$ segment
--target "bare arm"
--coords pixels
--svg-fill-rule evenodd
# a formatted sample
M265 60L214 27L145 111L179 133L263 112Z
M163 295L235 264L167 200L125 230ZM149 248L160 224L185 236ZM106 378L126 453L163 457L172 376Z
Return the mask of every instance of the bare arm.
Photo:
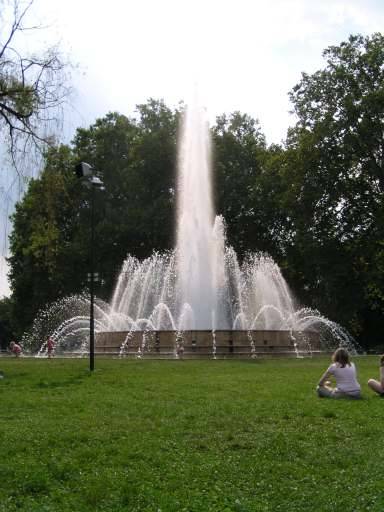
M384 389L384 366L381 366L380 369L380 382L383 389Z
M318 384L320 387L324 386L325 382L330 379L330 378L332 375L327 369L325 373L322 376Z

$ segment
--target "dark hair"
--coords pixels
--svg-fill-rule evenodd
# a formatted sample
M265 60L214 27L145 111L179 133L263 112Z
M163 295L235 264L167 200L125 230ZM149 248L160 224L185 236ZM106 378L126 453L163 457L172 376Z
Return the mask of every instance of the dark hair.
M334 363L339 363L341 367L345 367L346 365L350 366L350 360L348 351L344 348L340 347L334 353L332 359Z
M384 355L381 355L380 358L380 366L384 366Z

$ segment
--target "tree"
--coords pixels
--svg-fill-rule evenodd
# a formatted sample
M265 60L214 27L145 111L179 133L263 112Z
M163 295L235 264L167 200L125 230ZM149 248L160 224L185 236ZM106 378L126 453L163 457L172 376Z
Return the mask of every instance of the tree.
M229 242L241 257L248 251L266 251L275 256L279 253L281 225L284 216L278 206L278 197L280 184L279 169L276 164L282 149L276 145L267 149L264 135L262 134L258 121L245 114L234 112L228 116L224 115L217 118L216 124L213 128L213 140L216 199L219 213L223 215L226 221Z
M18 319L19 330L23 331L31 324L38 310L54 300L83 291L87 286L90 250L90 193L74 175L75 162L86 161L96 168L105 185L105 191L95 194L95 244L93 248L95 271L101 274L103 285L97 291L98 296L109 300L118 272L128 252L138 257L149 256L153 250L170 249L173 240L174 194L177 114L168 109L162 102L150 100L147 104L138 106L138 117L130 119L114 112L97 121L88 129L78 129L72 147L62 146L50 149L45 156L45 165L40 177L31 181L24 197L17 205L13 218L14 226L10 241L11 255L9 259L12 290L13 317Z
M111 274L110 287L123 260L128 252L140 258L148 257L154 250L165 250L173 247L174 231L174 202L176 167L176 139L178 118L179 114L170 110L163 102L150 99L147 103L137 106L137 116L131 119L113 112L97 122L88 130L79 130L74 141L75 151L81 160L89 161L94 167L102 173L106 191L102 200L105 210L105 215L98 228L99 232L98 238L104 241L104 247L98 248L104 262L104 274ZM110 253L110 246L114 246L113 257Z
M60 54L58 48L54 46L47 49L39 55L27 55L25 50L18 47L20 43L20 37L32 30L39 30L38 26L28 26L26 19L34 0L25 2L17 0L0 0L2 29L0 35L0 128L8 140L10 156L16 166L19 152L23 158L27 153L27 149L35 148L41 151L48 144L52 142L52 127L60 117L60 110L70 91L66 74L68 66Z
M298 120L296 127L290 131L287 142L285 177L287 182L285 204L292 220L291 231L287 248L296 283L300 283L300 288L321 310L345 324L356 334L361 333L366 324L367 311L378 311L384 326L384 301L380 291L384 286L382 268L382 245L384 238L383 205L384 179L384 37L379 33L370 37L352 36L345 42L324 50L327 66L312 75L303 74L302 79L290 94Z
M214 190L216 194L217 210L226 220L228 238L230 243L239 254L243 254L248 247L252 237L250 232L253 228L255 217L254 205L251 199L251 193L260 170L260 157L265 151L265 139L261 132L257 121L248 116L239 112L234 112L228 116L224 114L216 119L216 124L213 128L213 142L215 181Z
M0 349L4 350L8 347L10 342L14 337L12 327L12 303L11 299L7 298L2 298L0 301Z
M11 255L8 259L10 270L10 279L12 291L12 305L13 317L18 320L18 336L22 333L25 327L31 323L38 309L49 302L72 293L78 287L86 286L87 239L83 225L87 219L84 204L84 191L79 186L73 173L74 159L70 148L66 146L55 148L51 148L46 155L45 167L39 178L31 180L25 195L17 204L12 218L13 228L10 238Z

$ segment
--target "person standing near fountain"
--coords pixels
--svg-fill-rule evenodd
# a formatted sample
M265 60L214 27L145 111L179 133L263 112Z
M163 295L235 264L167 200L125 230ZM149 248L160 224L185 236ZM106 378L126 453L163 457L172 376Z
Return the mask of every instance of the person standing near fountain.
M10 350L15 356L17 358L21 356L22 350L21 346L14 341L11 341L9 346Z
M54 342L52 338L53 337L49 337L47 341L47 354L48 358L52 358L54 354Z
M368 381L368 385L373 391L377 393L381 396L384 396L384 355L380 355L380 381L378 381L374 379L369 379Z
M338 348L332 356L332 363L321 377L317 387L317 393L319 397L338 398L352 398L356 399L361 398L360 389L360 385L357 380L356 369L354 363L350 361L349 352L344 348ZM330 386L329 379L333 377L336 381L336 387L334 388Z

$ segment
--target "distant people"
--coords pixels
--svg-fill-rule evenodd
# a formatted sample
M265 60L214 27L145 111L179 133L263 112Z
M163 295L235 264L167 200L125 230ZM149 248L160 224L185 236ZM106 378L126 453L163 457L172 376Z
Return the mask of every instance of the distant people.
M348 351L344 348L338 348L334 353L332 357L332 363L325 372L318 383L317 392L319 397L338 398L361 398L361 390L360 385L357 380L356 369L354 363L350 361L350 357ZM331 386L330 378L333 378L336 382L336 387Z
M22 350L21 346L14 341L11 341L9 346L10 350L17 358L21 356Z
M177 356L179 359L183 359L184 352L184 348L183 344L180 343L177 347Z
M369 379L368 382L368 386L375 392L384 397L384 355L380 355L380 381L378 381L374 379Z
M49 337L47 341L47 352L48 358L52 358L54 355L54 351L55 345L53 340L52 337Z
M179 359L183 359L184 351L184 347L183 338L181 334L179 332L176 337L176 357Z

